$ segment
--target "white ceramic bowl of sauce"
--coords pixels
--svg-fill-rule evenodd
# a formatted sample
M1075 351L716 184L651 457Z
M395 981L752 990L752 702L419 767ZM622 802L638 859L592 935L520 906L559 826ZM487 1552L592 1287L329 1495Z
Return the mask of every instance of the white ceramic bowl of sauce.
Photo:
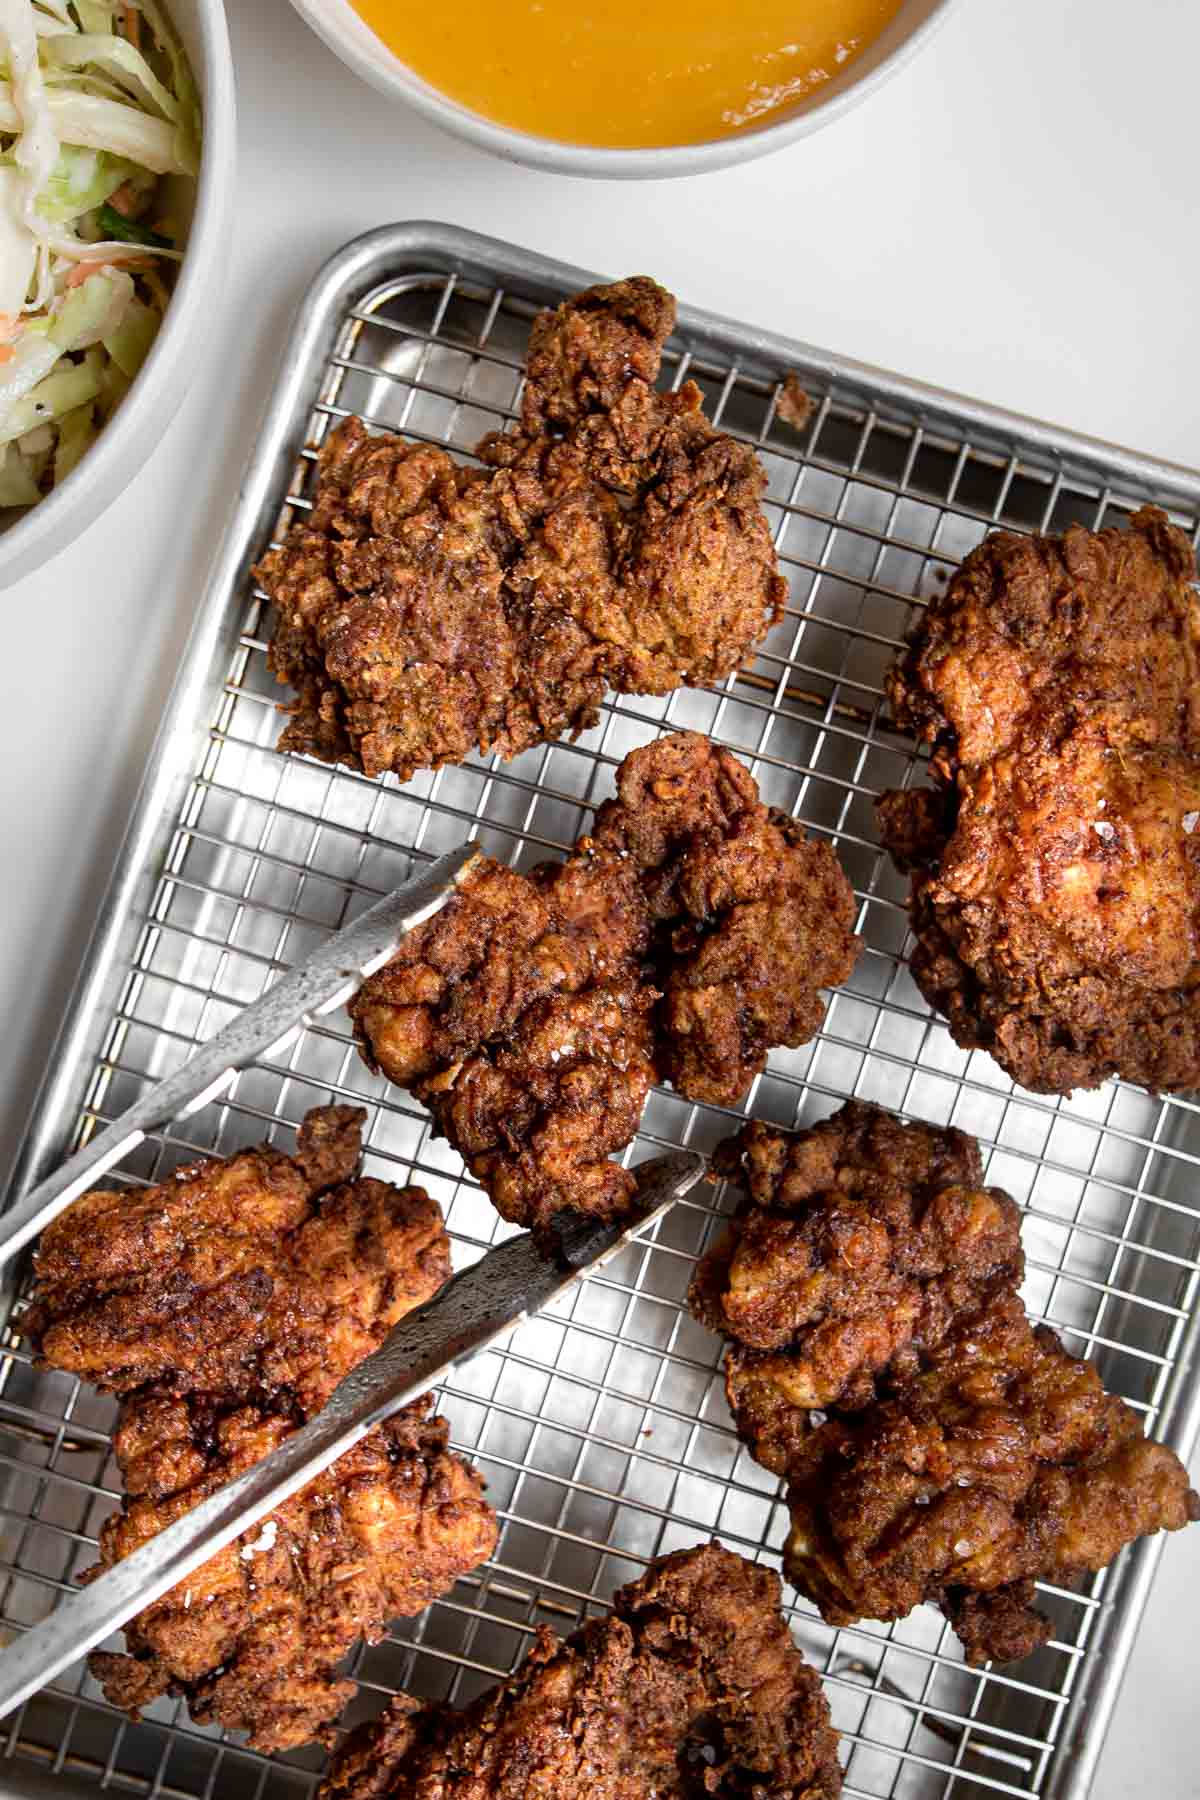
M690 0L674 14L676 25L657 27L654 0L589 0L550 0L508 0L508 19L528 35L538 15L553 14L550 55L575 55L593 81L572 85L549 67L529 81L532 62L516 39L506 68L492 68L477 29L481 22L492 30L505 8L491 0L471 0L466 10L414 5L411 0L291 0L296 9L345 64L377 90L407 103L446 130L506 159L550 171L608 179L683 176L728 166L777 150L833 121L899 71L931 37L956 0L765 0L762 5ZM745 81L731 106L727 87L711 90L707 104L715 129L706 129L706 111L679 105L678 94L704 69ZM619 59L623 48L629 65L606 114L605 95L615 91L595 81L598 52ZM405 61L372 28L367 19L393 20L393 42L399 45L426 21L433 27ZM655 101L646 83L658 80L668 97L661 125L644 126ZM822 25L816 37L787 23L808 5ZM621 16L643 21L635 36L614 40L614 22ZM754 63L753 73L731 61L730 33L737 42L737 55ZM504 101L483 110L479 98L489 85ZM775 37L764 37L764 16L775 13ZM665 62L656 67L652 51L656 32ZM635 88L637 112L625 103Z

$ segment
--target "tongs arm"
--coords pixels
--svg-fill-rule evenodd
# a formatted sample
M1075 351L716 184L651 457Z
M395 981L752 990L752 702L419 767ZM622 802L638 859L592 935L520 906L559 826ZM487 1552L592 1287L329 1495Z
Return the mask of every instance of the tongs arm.
M351 997L363 980L390 958L405 935L441 909L479 853L478 845L470 841L441 858L375 904L351 924L336 933L209 1040L178 1071L165 1078L0 1216L0 1265L12 1257L75 1199L130 1153L151 1131L194 1113L227 1089L241 1069L258 1057L280 1055L314 1020L337 1009Z

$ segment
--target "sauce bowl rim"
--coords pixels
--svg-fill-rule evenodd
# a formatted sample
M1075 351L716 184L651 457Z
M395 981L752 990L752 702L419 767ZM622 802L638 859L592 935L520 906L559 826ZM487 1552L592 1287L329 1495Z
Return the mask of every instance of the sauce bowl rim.
M638 148L613 148L570 143L506 126L472 110L422 79L379 39L348 0L291 0L294 9L348 68L380 93L403 100L436 125L505 160L551 172L602 179L652 179L688 176L736 165L783 148L835 121L864 100L904 67L929 42L960 0L904 0L900 10L873 42L825 86L806 97L784 115L727 136L692 144Z

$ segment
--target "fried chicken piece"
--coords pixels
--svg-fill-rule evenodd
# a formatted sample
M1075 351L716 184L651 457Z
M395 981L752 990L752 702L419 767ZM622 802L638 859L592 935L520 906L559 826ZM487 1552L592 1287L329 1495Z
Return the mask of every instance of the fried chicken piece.
M477 1473L447 1449L448 1429L427 1396L377 1428L317 1479L144 1612L125 1630L128 1654L94 1653L88 1665L111 1704L136 1714L164 1692L184 1696L196 1721L247 1732L249 1745L266 1753L317 1740L332 1742L331 1724L356 1691L355 1681L338 1678L337 1665L359 1638L379 1642L391 1618L417 1614L491 1554L497 1527ZM112 1566L280 1444L294 1427L291 1419L250 1406L215 1412L206 1396L146 1396L130 1401L116 1439L117 1456L132 1497L102 1528L96 1575Z
M654 920L660 924L674 923L687 907L681 889L688 849L724 838L733 821L759 808L758 788L751 773L737 757L700 733L680 730L627 754L616 774L616 795L598 808L590 843L631 862L641 875L641 885Z
M314 509L293 527L283 548L269 553L256 572L279 616L267 657L272 671L298 695L279 747L361 767L370 776L393 770L405 780L418 768L461 762L474 750L495 750L508 758L533 744L594 724L605 685L595 648L565 613L511 605L503 584L513 541L497 516L496 499L486 473L457 465L445 452L390 436L374 437L353 417L331 432L321 450Z
M786 1572L832 1624L901 1618L924 1600L941 1604L974 1663L1024 1656L1050 1636L1050 1623L1032 1606L1034 1578L1061 1585L1106 1566L1126 1543L1161 1530L1175 1531L1200 1518L1200 1500L1173 1452L1144 1438L1138 1417L1124 1402L1106 1393L1093 1366L1069 1355L1052 1329L1031 1326L1015 1293L991 1298L982 1314L941 1343L925 1372L890 1401L816 1425L791 1470Z
M405 938L393 959L365 983L349 1009L361 1041L369 1047L374 1064L399 1085L415 1088L423 1079L463 1062L485 1043L510 1037L530 1006L561 993L578 994L612 973L639 966L649 942L649 925L635 878L610 860L576 858L564 865L543 865L526 876L483 857L467 872L450 902L432 919Z
M826 1010L819 990L848 979L862 947L854 932L854 895L831 847L807 836L798 822L760 802L753 776L733 755L699 734L683 731L629 754L618 773L618 793L597 812L593 843L628 858L641 870L648 903L660 927L656 964L664 997L657 1022L660 1070L687 1099L730 1106L738 1104L774 1046L800 1046L818 1031Z
M607 1159L625 1148L637 1133L645 1098L654 1081L650 1019L656 994L636 980L617 981L534 1004L504 1046L422 1084L417 1091L503 1217L541 1228L564 1208L611 1217L629 1210L637 1194L636 1175Z
M769 1449L775 1416L787 1408L859 1410L878 1397L881 1376L893 1387L917 1374L924 1357L963 1315L978 1312L991 1292L1018 1287L1024 1272L1018 1207L1004 1192L983 1187L979 1146L961 1131L902 1121L874 1106L851 1099L832 1118L796 1135L753 1122L719 1148L713 1172L745 1182L749 1202L698 1267L689 1301L698 1319L734 1340L727 1362L727 1380L738 1425L760 1461L782 1473L788 1465ZM765 1407L767 1435L749 1431L749 1413Z
M394 959L364 984L349 1009L365 1059L423 1102L505 1218L539 1227L567 1207L613 1217L628 1209L636 1196L635 1176L608 1160L632 1141L649 1087L665 1076L688 1098L737 1104L774 1045L802 1043L819 1028L824 1008L818 989L848 975L860 946L852 933L853 895L830 848L807 840L799 824L759 803L755 780L732 754L687 731L630 753L618 772L618 794L597 812L594 831L563 864L541 866L526 877L485 860L472 870L442 912L407 938Z
M1124 528L1090 533L1074 525L1059 539L995 533L968 556L944 593L935 599L887 684L897 724L933 742L933 793L889 793L880 804L881 831L899 866L912 868L913 978L963 1048L985 1048L1018 1083L1034 1091L1064 1093L1118 1074L1156 1090L1190 1089L1200 1081L1200 727L1194 554L1185 536L1156 508L1146 507Z
M698 1318L729 1337L726 1386L739 1433L763 1465L788 1477L792 1526L785 1554L785 1571L832 1624L902 1617L923 1601L939 1603L975 1660L1020 1657L1044 1640L1050 1628L1032 1606L1034 1579L1066 1583L1085 1570L1103 1568L1129 1540L1200 1518L1200 1501L1174 1453L1145 1439L1135 1412L1104 1390L1094 1367L1069 1355L1052 1329L1032 1326L1017 1295L1024 1271L1017 1206L1006 1194L982 1186L978 1145L956 1129L902 1123L879 1108L852 1100L829 1120L795 1135L752 1123L719 1150L716 1171L745 1181L748 1202L698 1269L689 1301Z
M530 437L560 434L591 418L608 416L618 409L631 387L652 389L658 376L662 352L675 326L675 299L649 277L636 277L586 290L558 308L539 313L531 328L526 359L526 381L522 396L521 430Z
M531 652L535 657L547 622L568 616L592 651L591 668L620 693L668 693L685 681L713 684L731 673L778 616L786 591L774 574L774 550L759 504L764 480L752 449L711 429L700 410L700 391L690 384L676 396L647 395L647 407L610 443L614 420L604 420L606 438L584 427L565 443L509 438L486 440L480 452L502 472L495 479L496 505L524 544L507 577L507 589L528 613ZM612 490L638 494L630 511L594 479L599 456ZM542 677L530 666L527 677L532 691L541 691ZM628 461L625 445L644 456Z
M34 1304L21 1322L40 1359L126 1397L114 1445L127 1497L101 1529L99 1572L120 1560L270 1451L324 1404L341 1377L379 1346L397 1320L434 1295L450 1273L449 1245L439 1209L422 1190L353 1178L365 1110L331 1106L311 1112L299 1129L294 1159L266 1146L188 1168L146 1193L86 1194L46 1231L37 1258ZM89 1665L112 1703L134 1712L165 1692L185 1695L195 1717L245 1731L260 1750L285 1749L323 1735L355 1686L335 1676L336 1665L360 1635L376 1641L390 1616L419 1611L490 1554L497 1529L477 1474L447 1451L447 1430L426 1399L376 1430L296 1496L126 1626L127 1655L97 1653Z
M663 396L653 386L675 313L673 298L645 277L586 292L533 324L520 427L485 439L477 450L492 472L458 466L443 452L390 436L369 437L357 418L336 427L321 448L315 504L255 571L277 610L268 664L298 696L280 746L408 779L416 769L460 762L473 750L506 756L594 725L606 684L625 692L668 692L685 681L715 682L732 673L780 615L786 592L760 502L766 478L754 451L708 425L695 384Z
M397 1696L382 1716L349 1736L319 1793L323 1800L550 1800L586 1793L595 1800L683 1800L689 1796L755 1796L757 1800L836 1800L842 1785L835 1734L817 1675L805 1665L780 1613L780 1579L713 1543L665 1557L614 1596L612 1615L591 1621L562 1642L545 1627L516 1675L462 1712Z
M654 1074L651 1021L657 992L642 976L650 926L634 872L612 856L578 856L524 876L485 860L468 875L443 911L407 938L394 959L363 985L349 1010L367 1062L422 1100L505 1218L540 1227L564 1207L612 1215L629 1209L637 1189L634 1174L607 1160L633 1139Z
M317 1411L343 1373L375 1348L400 1316L435 1293L450 1273L448 1244L439 1209L420 1188L400 1190L375 1180L344 1181L358 1160L364 1109L342 1106L314 1109L299 1128L297 1156L291 1159L269 1145L186 1167L158 1187L86 1194L45 1230L36 1255L33 1300L20 1325L41 1360L82 1376L103 1390L123 1394L151 1383L168 1392L254 1393L271 1404Z
M522 548L510 585L568 613L596 645L605 682L622 693L667 693L684 682L714 683L731 674L780 615L786 594L760 501L766 481L755 451L709 425L695 382L667 395L654 391L662 350L675 322L675 300L653 281L639 277L587 291L536 320L531 332L519 431L484 438L477 451L496 470L497 506Z
M781 617L787 587L777 575L774 545L760 502L766 479L754 450L726 435L713 432L700 412L698 391L695 412L681 412L665 430L658 448L654 480L642 491L618 577L618 589L605 616L583 621L606 647L606 679L618 692L664 694L685 683L713 686L738 669L749 651Z

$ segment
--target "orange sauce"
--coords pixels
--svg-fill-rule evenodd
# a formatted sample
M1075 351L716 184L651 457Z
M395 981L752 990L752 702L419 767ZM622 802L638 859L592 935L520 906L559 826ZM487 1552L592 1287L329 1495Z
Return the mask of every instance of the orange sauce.
M499 123L560 141L604 147L646 147L693 143L730 135L784 111L833 77L874 39L899 10L901 0L690 0L669 8L650 0L351 0L364 20L411 70L462 105Z

